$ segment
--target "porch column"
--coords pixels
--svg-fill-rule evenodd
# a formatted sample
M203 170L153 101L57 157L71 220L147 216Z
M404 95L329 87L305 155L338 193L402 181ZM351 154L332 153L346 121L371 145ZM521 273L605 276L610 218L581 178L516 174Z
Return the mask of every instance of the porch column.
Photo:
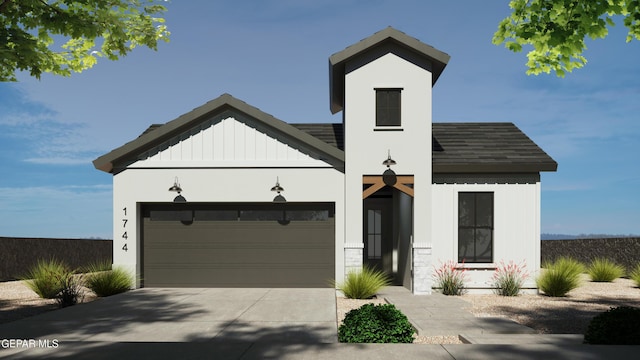
M427 295L432 293L433 277L432 279L433 271L432 249L431 246L420 246L414 243L413 250L413 293L417 295Z

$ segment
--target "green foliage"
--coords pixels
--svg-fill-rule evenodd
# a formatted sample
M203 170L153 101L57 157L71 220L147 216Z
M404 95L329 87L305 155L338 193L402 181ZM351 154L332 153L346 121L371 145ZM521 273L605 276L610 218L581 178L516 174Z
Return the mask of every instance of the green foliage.
M61 281L72 273L70 269L64 264L62 262L55 259L51 259L49 260L39 260L34 267L33 266L22 279L29 288L42 298L51 299L55 298L62 290L64 285Z
M565 296L568 292L576 288L580 285L580 277L584 270L584 266L579 262L570 258L563 257L558 259L553 263L546 263L542 266L545 268L541 274L536 280L537 285L547 296L558 297Z
M584 342L590 344L623 345L640 345L640 309L632 307L621 307L611 308L611 309L594 317L589 324L584 337Z
M387 275L380 271L364 266L361 271L352 271L348 273L344 282L339 284L334 282L333 286L342 291L347 298L356 299L367 299L372 297L382 288L391 284L391 282Z
M442 293L445 295L460 295L464 292L465 270L452 260L450 260L443 263L437 268L435 269L434 276L436 283L436 287L441 289Z
M586 47L585 38L597 39L608 36L608 28L614 26L613 18L619 16L623 18L624 25L628 28L627 43L634 38L640 40L640 0L511 0L509 6L512 10L511 15L501 21L493 38L493 43L497 45L504 43L506 48L519 53L527 45L534 48L527 54L527 74L535 74L555 72L557 76L564 77L565 73L584 66L588 60L582 55Z
M633 280L637 287L640 287L640 263L630 272L629 277L632 281Z
M164 19L156 16L166 11L160 0L114 0L110 1L98 0L68 1L60 0L0 0L0 77L0 81L16 81L16 71L27 71L33 76L39 79L43 71L58 75L68 76L73 72L80 72L92 67L100 56L115 61L138 46L145 46L156 51L158 40L168 41L169 32L164 24Z
M378 305L366 304L358 309L353 310L347 313L343 323L338 330L338 339L340 342L353 343L412 343L413 339L414 329L405 315L391 304L384 304Z
M60 307L65 307L73 305L83 298L83 292L82 290L83 280L81 275L75 275L73 271L65 264L55 259L48 260L39 260L23 279L29 288L42 298L55 299Z
M128 291L133 286L134 278L130 272L124 268L116 266L111 269L111 264L95 264L88 269L88 273L86 276L86 286L94 292L98 297L104 297L113 295Z
M617 278L622 277L625 273L624 267L604 258L598 258L593 260L587 269L587 272L591 278L592 281L597 282L610 282Z
M524 283L528 276L525 263L517 264L511 261L507 264L501 261L492 278L493 284L496 294L504 296L517 296L519 293Z

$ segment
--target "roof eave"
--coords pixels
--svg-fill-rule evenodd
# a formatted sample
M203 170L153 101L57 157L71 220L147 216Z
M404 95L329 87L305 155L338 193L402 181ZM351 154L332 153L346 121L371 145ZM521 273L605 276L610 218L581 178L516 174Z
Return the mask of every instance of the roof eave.
M491 164L448 163L434 163L432 169L433 173L526 173L549 172L556 172L558 164L554 161L541 163L539 162L512 164L503 164L499 163Z
M330 108L332 113L335 114L343 109L345 63L357 56L365 52L386 42L390 41L401 46L426 58L432 63L432 86L434 85L446 66L450 59L449 55L419 40L391 27L388 27L334 54L329 57L329 72Z
M131 141L94 160L94 167L99 170L112 173L116 164L130 157L135 153L140 153L168 139L198 122L216 112L221 112L230 108L260 121L281 134L294 138L313 150L327 156L326 160L339 168L344 168L345 157L344 152L258 109L228 94L224 94L219 97L163 125L152 131L142 135Z

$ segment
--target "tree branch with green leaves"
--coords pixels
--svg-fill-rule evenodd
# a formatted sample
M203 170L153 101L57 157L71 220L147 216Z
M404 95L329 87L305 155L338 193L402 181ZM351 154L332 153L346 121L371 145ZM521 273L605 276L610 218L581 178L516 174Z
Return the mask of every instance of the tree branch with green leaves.
M43 73L51 73L56 75L69 76L74 72L81 72L95 65L99 57L105 57L110 60L118 60L140 45L156 50L159 41L169 42L169 33L161 15L167 11L161 0L0 0L0 77L0 81L16 81L16 72L27 71L30 75L39 79Z
M634 39L640 40L640 0L512 0L509 4L512 12L510 16L501 21L493 38L493 43L497 45L504 44L506 48L514 52L521 52L524 46L534 47L527 54L527 74L535 74L555 72L557 76L564 77L566 73L583 67L588 60L582 55L587 48L584 40L588 37L592 39L605 38L608 34L608 28L614 26L614 17L622 17L624 25L628 28L627 43Z

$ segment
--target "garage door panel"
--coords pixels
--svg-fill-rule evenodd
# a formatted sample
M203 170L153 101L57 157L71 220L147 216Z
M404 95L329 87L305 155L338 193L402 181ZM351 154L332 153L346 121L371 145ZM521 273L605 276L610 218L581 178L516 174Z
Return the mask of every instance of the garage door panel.
M176 221L152 221L148 218L144 218L143 241L143 281L145 286L208 287L326 287L334 277L335 261L335 232L333 216L323 221L291 221L285 224L274 221L197 221L187 224Z

